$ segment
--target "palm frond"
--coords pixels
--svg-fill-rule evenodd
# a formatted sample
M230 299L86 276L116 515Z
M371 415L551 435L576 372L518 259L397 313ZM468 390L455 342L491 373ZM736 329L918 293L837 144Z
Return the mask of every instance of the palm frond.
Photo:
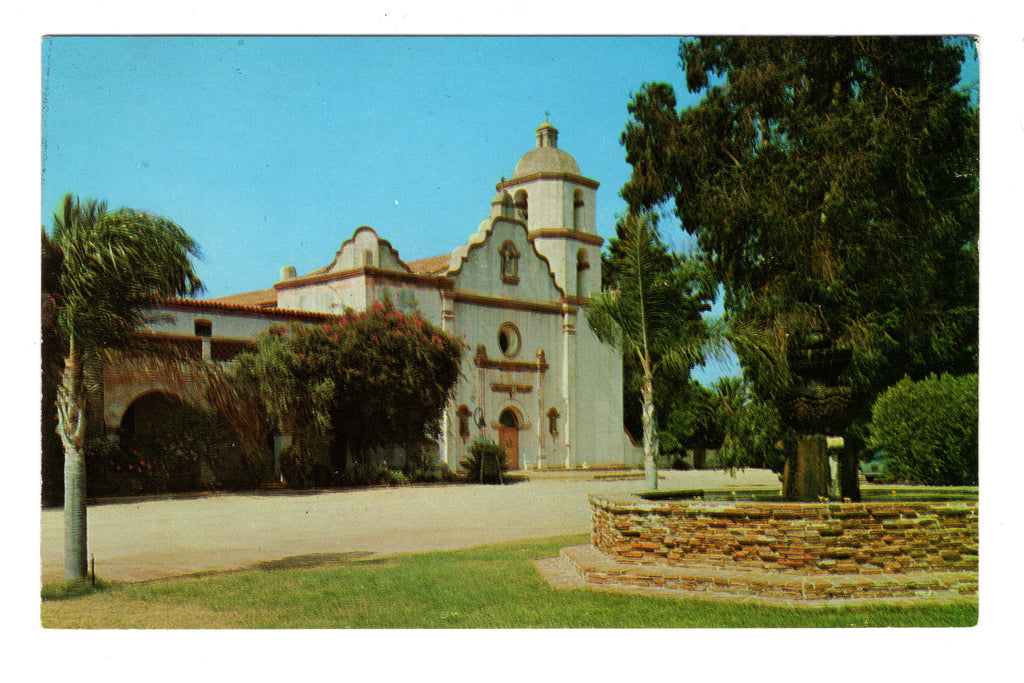
M622 332L618 322L622 314L618 309L619 303L615 292L604 291L592 299L586 310L586 317L589 325L600 341L609 344L622 351Z
M163 298L174 296L192 296L203 289L192 262L200 256L198 245L179 226L166 219L129 209L107 212L105 203L90 200L80 201L69 194L63 199L60 211L55 212L52 240L63 256L58 279L61 298L58 325L66 336L73 334L87 347L119 347L132 338L132 333L144 320L144 311Z
M625 353L640 348L645 354L649 351L651 331L663 328L667 319L672 313L670 304L672 288L660 266L663 256L655 247L648 217L629 216L624 222L619 243L619 289L613 293L605 293L598 297L588 309L588 319L599 337L612 343Z

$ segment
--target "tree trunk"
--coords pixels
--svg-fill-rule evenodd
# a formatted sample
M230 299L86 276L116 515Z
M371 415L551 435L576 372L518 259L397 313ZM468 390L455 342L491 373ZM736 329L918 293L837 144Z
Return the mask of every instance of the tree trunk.
M821 435L796 435L793 444L787 446L787 455L783 479L783 496L784 500L812 502L828 497L828 487L830 476L826 437Z
M693 451L693 470L700 470L705 469L706 466L707 448L695 448Z
M85 446L86 422L87 418L81 353L72 334L58 393L58 430L65 451L64 478L64 529L65 581L86 578L88 569Z
M844 446L840 455L840 481L842 496L856 502L861 500L859 460L859 455L864 446L864 440L852 433L853 429L847 429L844 435Z
M653 390L653 381L649 374L645 373L642 390L642 417L645 479L647 490L653 491L658 489L658 473L656 461L658 454L658 439L654 407Z

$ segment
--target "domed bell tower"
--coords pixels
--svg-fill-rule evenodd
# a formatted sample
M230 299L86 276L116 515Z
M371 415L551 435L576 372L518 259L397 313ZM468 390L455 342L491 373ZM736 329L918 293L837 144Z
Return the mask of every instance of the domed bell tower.
M521 157L511 178L498 183L498 192L512 198L511 216L525 223L538 251L548 259L558 284L569 297L589 297L600 290L600 251L603 240L596 233L596 193L599 183L582 175L576 162L570 154L558 148L558 130L546 120L536 130L536 147Z

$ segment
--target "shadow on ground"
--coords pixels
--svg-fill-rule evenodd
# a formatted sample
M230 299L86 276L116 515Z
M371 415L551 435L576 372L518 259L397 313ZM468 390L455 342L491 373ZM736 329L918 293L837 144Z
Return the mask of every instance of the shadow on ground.
M305 568L321 566L333 563L361 561L376 554L368 551L351 551L339 553L319 553L295 555L269 561L259 562L251 566L252 569L267 570Z

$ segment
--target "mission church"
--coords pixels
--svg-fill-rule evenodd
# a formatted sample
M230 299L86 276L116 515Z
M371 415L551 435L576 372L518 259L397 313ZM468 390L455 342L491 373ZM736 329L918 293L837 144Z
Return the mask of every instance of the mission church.
M204 301L179 299L167 301L144 333L179 343L194 344L208 360L228 362L272 324L288 321L322 322L343 313L345 309L364 310L388 298L402 311L415 312L465 342L468 347L454 401L445 408L443 430L435 451L438 461L454 471L477 435L488 435L505 448L511 469L622 465L636 466L643 458L623 428L621 355L612 346L600 342L587 323L584 309L592 295L599 292L602 238L596 234L596 181L582 175L573 156L558 148L558 130L546 120L536 131L536 146L521 157L510 178L500 180L488 214L468 241L450 253L405 263L390 243L369 226L358 227L326 266L300 276L292 266L283 266L279 282L266 289ZM170 391L157 381L104 370L102 401L103 428L111 435L159 412ZM276 453L290 440L286 433L274 437Z

